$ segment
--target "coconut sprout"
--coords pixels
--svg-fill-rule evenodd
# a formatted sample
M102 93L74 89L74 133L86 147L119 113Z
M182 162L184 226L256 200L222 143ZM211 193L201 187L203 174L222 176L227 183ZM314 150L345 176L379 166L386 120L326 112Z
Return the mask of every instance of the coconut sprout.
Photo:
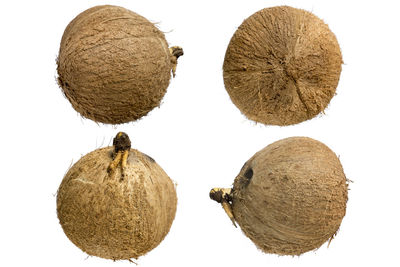
M239 225L245 235L253 241L256 246L264 252L282 255L298 255L317 248L334 237L338 230L346 211L348 183L341 164L337 156L325 145L318 141L304 137L291 137L272 143L257 153L246 162L234 181L233 188L229 189L214 188L210 193L210 197L223 205L229 217Z
M60 223L67 237L78 247L89 255L115 260L138 258L156 247L168 233L175 216L177 201L175 185L164 171L152 158L137 150L130 148L130 141L126 134L120 132L114 140L114 146L97 149L84 156L70 168L62 181L57 194L57 212Z

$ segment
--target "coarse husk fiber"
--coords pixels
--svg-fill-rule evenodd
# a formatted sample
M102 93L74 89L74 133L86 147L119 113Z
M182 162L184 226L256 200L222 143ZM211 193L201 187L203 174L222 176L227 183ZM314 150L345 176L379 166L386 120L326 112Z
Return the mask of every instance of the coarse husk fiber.
M346 205L348 197L348 188L347 181L338 157L325 145L318 141L305 137L292 137L275 142L258 152L249 160L245 164L234 182L233 191L232 208L235 219L244 233L248 237L264 252L282 255L299 255L308 251L316 249L336 234L346 212Z
M146 155L134 149L130 150L124 177L121 181L121 168L116 169L114 175L108 175L107 168L112 159L113 146L96 150L84 156L72 166L65 176L59 188L57 196L57 212L60 223L67 237L77 246L89 255L115 260L137 258L155 248L164 238L168 233L175 216L177 201L175 187L172 181L157 163Z
M223 74L225 87L232 101L248 119L268 125L289 125L296 124L314 117L326 108L335 93L341 72L342 58L340 47L335 36L323 21L311 13L307 11L286 6L280 6L260 10L245 20L236 31L231 39L226 52L223 67Z
M122 7L107 5L93 7L79 14L66 28L61 41L57 62L58 82L66 97L71 103L74 109L83 116L97 122L112 124L119 124L136 120L140 118L159 105L168 87L172 68L170 52L164 34L145 18Z

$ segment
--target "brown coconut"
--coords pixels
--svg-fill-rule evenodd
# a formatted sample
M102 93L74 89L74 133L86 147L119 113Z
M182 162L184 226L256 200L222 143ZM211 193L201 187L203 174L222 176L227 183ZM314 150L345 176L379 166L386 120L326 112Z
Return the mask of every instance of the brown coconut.
M136 120L145 115L155 107L159 106L169 84L171 73L176 65L176 58L170 52L164 34L145 18L122 7L107 5L93 7L83 12L70 22L65 31L62 38L57 62L58 82L66 97L71 103L74 109L87 118L103 123L118 124Z
M116 260L137 258L155 248L164 238L168 233L175 216L177 200L174 184L160 166L150 157L134 149L130 150L123 178L119 167L112 176L106 171L112 159L113 147L106 147L94 151L84 156L72 166L65 176L59 188L57 198L57 212L60 223L67 237L77 246L89 255Z
M329 148L320 142L306 137L292 137L275 142L258 152L247 161L236 178L232 190L222 189L230 193L224 196L225 205L230 205L232 220L239 224L244 234L252 240L259 249L266 253L272 253L282 255L298 255L318 248L327 241L332 239L338 230L346 211L348 184L339 159ZM209 194L215 201L222 202L221 190L213 192Z
M325 109L334 95L338 84L341 71L342 57L340 48L335 36L323 21L311 13L307 11L286 6L280 6L260 10L245 20L236 31L231 39L227 49L223 66L223 76L226 89L232 101L246 117L257 122L272 125L289 125L299 123L314 117Z

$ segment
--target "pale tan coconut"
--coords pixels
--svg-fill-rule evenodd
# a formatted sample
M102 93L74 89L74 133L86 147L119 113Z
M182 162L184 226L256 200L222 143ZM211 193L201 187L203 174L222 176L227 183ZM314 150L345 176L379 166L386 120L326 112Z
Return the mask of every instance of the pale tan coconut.
M110 166L117 151L114 147L106 147L94 151L84 156L72 166L65 176L59 188L57 196L57 212L60 223L67 237L77 246L89 255L115 260L138 258L153 249L162 241L169 231L175 216L177 201L176 193L174 184L160 166L150 157L134 149L128 149L126 165L123 169L118 167L110 171Z
M164 35L156 26L145 18L122 7L107 5L93 7L83 12L70 22L66 28L61 41L57 62L58 82L68 100L70 101L74 109L83 116L98 122L113 124L118 124L136 120L141 118L154 108L159 106L169 84L171 72L175 73L177 58L183 54L183 50L178 47L169 47Z
M247 161L236 178L232 190L226 190L213 189L209 195L214 199L228 206L227 211L231 213L231 219L239 225L246 236L250 238L258 248L267 253L273 253L281 255L298 255L318 248L327 241L332 239L338 230L346 211L348 184L339 159L329 148L320 142L307 137L292 137L275 142L258 152Z
M321 19L307 11L286 6L280 6L260 10L252 15L243 22L234 34L227 49L223 66L223 76L226 89L232 101L246 117L257 122L272 125L289 125L299 123L314 117L325 109L334 95L340 78L342 59L341 51L335 36Z

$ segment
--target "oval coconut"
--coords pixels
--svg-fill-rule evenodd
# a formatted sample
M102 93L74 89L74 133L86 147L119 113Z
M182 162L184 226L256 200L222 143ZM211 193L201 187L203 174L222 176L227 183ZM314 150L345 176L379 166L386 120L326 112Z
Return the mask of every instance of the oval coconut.
M115 169L114 175L108 175L107 168L112 160L113 146L96 150L84 156L72 166L65 176L59 188L57 196L57 212L60 223L67 237L77 246L89 255L116 260L137 258L155 248L164 238L168 233L175 216L177 201L175 187L172 181L157 163L150 157L134 149L130 150L125 171L122 178L120 168Z
M93 7L83 12L70 22L66 28L62 38L57 62L58 82L66 97L71 103L75 110L85 117L101 123L118 124L136 120L140 118L159 105L168 87L172 69L174 68L174 59L170 52L164 34L145 18L122 7L107 5Z
M267 253L273 253L281 255L298 255L318 248L328 240L332 239L338 230L346 211L348 184L339 159L329 148L320 142L307 137L292 137L275 142L258 152L245 164L234 182L232 193L232 208L235 219L246 236L252 240L258 248Z
M227 49L223 66L223 76L226 89L232 101L246 117L257 122L272 125L289 125L299 123L314 117L326 108L331 99L334 95L338 84L341 71L342 57L339 45L335 36L323 21L311 13L307 11L286 6L280 6L260 10L245 20L236 31L231 39Z

